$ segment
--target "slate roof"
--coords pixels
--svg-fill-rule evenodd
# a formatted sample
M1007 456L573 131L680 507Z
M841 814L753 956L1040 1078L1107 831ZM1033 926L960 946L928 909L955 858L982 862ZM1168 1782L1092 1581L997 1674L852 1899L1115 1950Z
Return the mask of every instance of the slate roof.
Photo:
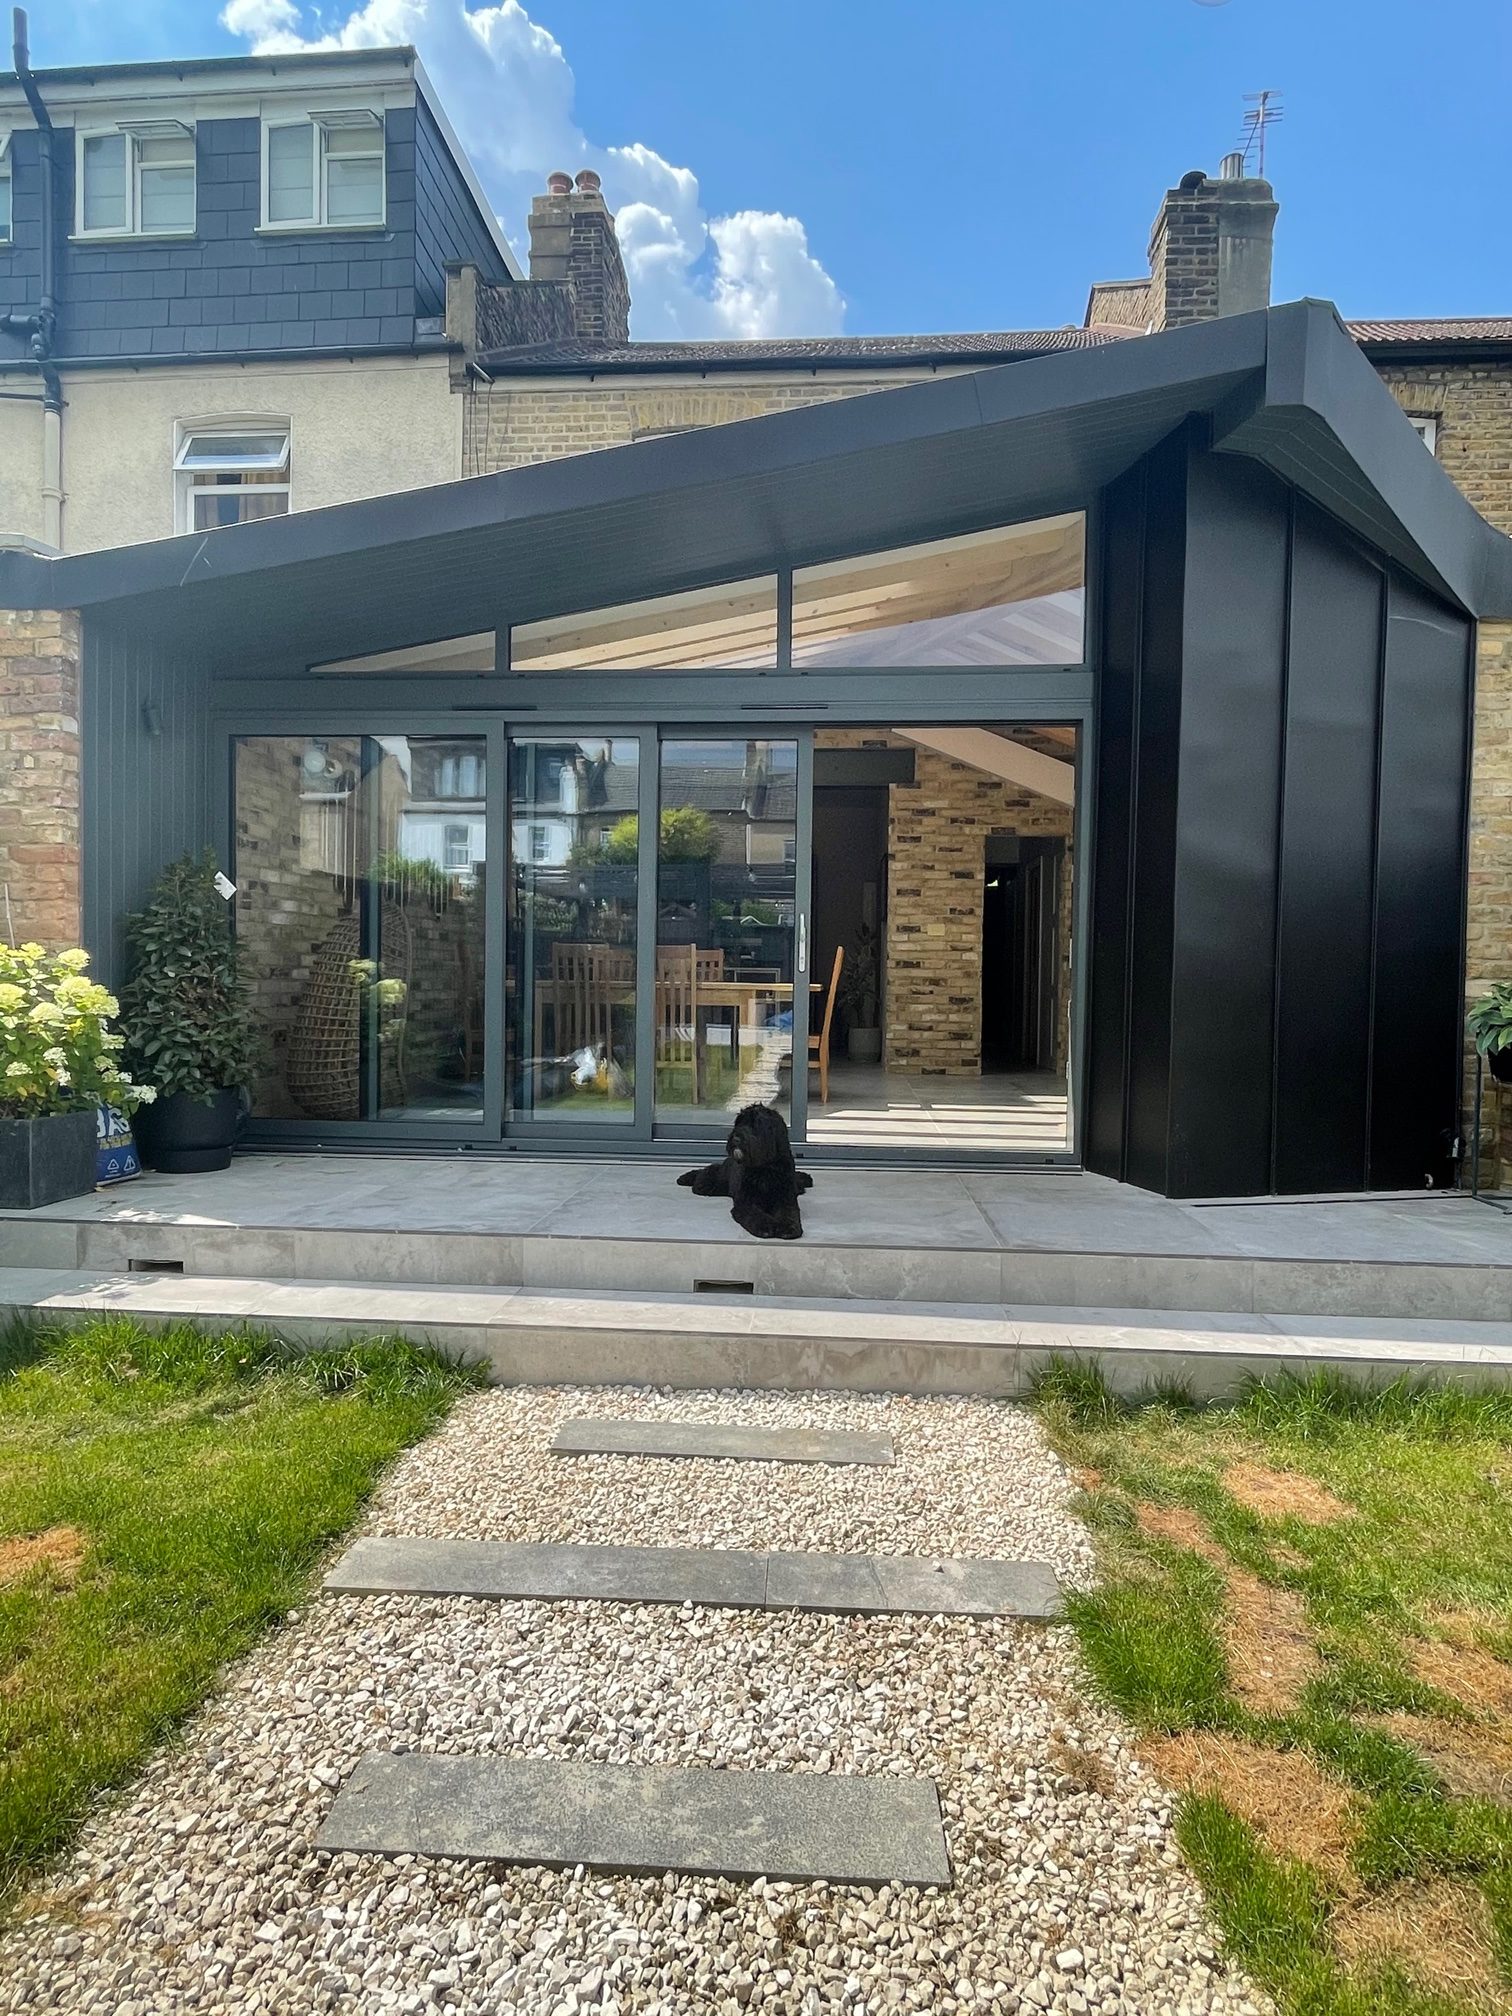
M795 368L966 363L981 364L1061 351L1093 348L1140 333L1119 327L1067 327L1049 330L882 336L849 336L729 341L603 343L574 339L495 350L479 356L482 367L522 372L762 368L787 365Z
M718 341L605 343L576 339L495 349L477 359L486 371L524 375L556 373L768 369L821 369L947 365L990 365L1065 351L1099 348L1143 335L1142 329L1108 323L1044 330L998 331L886 336L871 335ZM1362 347L1441 347L1465 344L1512 344L1512 316L1349 321L1344 325Z

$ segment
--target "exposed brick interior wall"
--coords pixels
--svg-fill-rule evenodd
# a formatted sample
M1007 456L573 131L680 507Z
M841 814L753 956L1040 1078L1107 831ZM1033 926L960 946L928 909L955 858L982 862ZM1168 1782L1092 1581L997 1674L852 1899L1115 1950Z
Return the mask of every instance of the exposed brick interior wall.
M907 746L914 749L914 783L888 786L888 878L883 962L884 1066L891 1072L949 1076L979 1076L982 1062L982 910L987 838L996 835L1065 839L1059 923L1056 1069L1064 1071L1069 1047L1073 809L930 750L901 744L884 730L825 730L815 735L818 748Z
M464 423L464 474L477 475L625 444L651 434L717 425L891 388L903 380L878 375L836 382L833 378L739 384L651 385L633 378L572 385L541 379L502 381L468 390Z
M0 929L9 929L19 943L36 940L55 950L78 944L81 933L80 841L80 621L73 611L0 611Z

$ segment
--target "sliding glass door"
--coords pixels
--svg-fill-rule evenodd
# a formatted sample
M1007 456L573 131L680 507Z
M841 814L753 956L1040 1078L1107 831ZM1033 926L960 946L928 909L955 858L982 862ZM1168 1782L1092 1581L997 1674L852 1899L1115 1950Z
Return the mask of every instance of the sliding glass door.
M799 743L796 737L668 736L660 742L656 876L657 922L654 987L655 1123L660 1128L728 1130L732 1116L748 1103L772 1104L792 1123L802 1100L807 1039L804 995L806 926L800 907Z
M235 924L262 1044L253 1107L258 1132L307 1138L430 1139L483 1148L506 1139L611 1150L669 1137L718 1143L745 1104L775 1105L802 1139L809 1053L809 800L813 761L807 735L580 725L403 732L362 727L232 735Z

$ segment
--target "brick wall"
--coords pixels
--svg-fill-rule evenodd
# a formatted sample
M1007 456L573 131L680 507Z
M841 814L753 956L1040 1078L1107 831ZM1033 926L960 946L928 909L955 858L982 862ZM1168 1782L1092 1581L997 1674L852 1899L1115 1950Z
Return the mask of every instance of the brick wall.
M80 867L80 623L73 612L0 610L0 927L19 942L37 940L55 950L78 944L81 932Z
M757 381L745 384L650 384L631 378L582 384L543 379L518 380L474 387L466 395L463 454L465 475L483 474L624 444L649 434L717 425L886 389L904 380L877 375L845 380L805 378L780 382Z
M1505 532L1512 533L1512 364L1452 362L1416 365L1376 364L1377 373L1409 415L1434 417L1436 424L1435 454L1446 471L1480 513Z
M1512 622L1480 625L1471 792L1467 921L1466 996L1471 1001L1496 982L1512 980ZM1497 1086L1487 1073L1480 1145L1482 1182L1490 1186L1512 1180L1512 1089ZM1474 1059L1467 1046L1467 1122L1473 1117Z
M981 1071L982 909L987 837L996 834L1067 839L1061 909L1062 1005L1068 1004L1071 809L932 751L916 751L914 784L889 787L889 849L890 877L887 914L885 1060L888 1069L951 1076L976 1076ZM1057 1065L1065 1068L1065 1013L1058 1028Z

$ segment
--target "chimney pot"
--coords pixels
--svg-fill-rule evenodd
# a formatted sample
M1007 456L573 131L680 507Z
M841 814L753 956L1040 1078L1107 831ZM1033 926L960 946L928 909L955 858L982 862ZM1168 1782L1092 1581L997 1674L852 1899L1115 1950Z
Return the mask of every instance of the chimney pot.
M583 169L578 172L576 178L576 187L579 192L585 194L598 194L601 190L601 179L598 173L590 169Z
M548 193L559 196L569 194L573 186L572 176L563 171L557 171L548 175L546 184Z
M1186 193L1192 193L1200 189L1208 178L1204 170L1194 170L1188 172L1182 176L1178 185L1179 190Z
M1225 180L1245 179L1245 159L1242 152L1234 151L1223 156L1220 166L1220 179Z

